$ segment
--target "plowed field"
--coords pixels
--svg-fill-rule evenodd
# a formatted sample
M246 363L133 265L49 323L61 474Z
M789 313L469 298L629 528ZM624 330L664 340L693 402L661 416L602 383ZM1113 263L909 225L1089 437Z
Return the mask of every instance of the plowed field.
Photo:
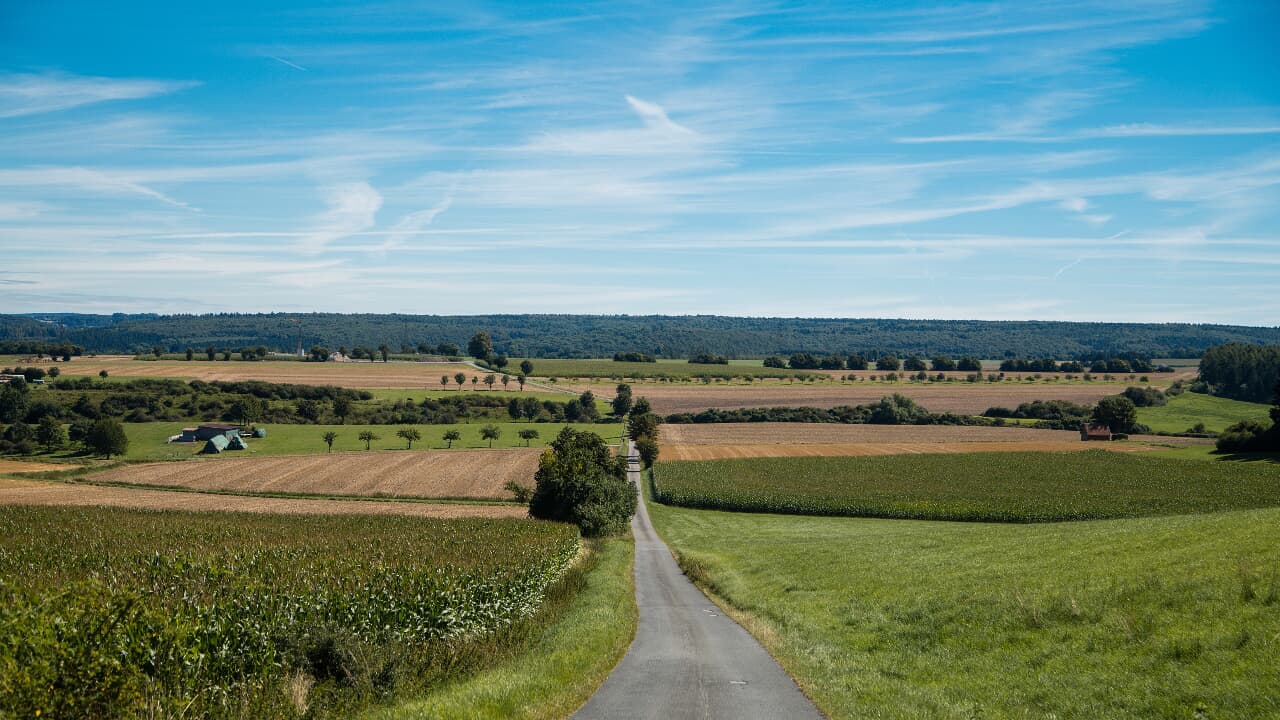
M504 449L500 450L349 453L330 455L263 457L172 462L125 466L91 476L89 480L207 490L268 493L297 493L366 496L437 498L508 498L504 485L512 480L531 487L540 452L536 449Z
M396 388L441 389L441 375L450 376L450 388L455 388L452 378L459 371L469 376L485 375L468 366L444 363L382 362L315 363L292 361L190 361L161 360L153 361L135 361L125 356L78 358L69 363L56 363L63 374L97 376L101 370L107 370L112 377L168 377L225 381L258 380L270 382L362 388Z
M0 479L0 504L29 505L105 506L163 510L220 511L295 514L392 514L438 518L506 517L517 518L526 516L527 508L514 505L478 505L348 500L294 499L224 495L117 487L48 483L20 480Z
M654 385L635 386L634 393L649 399L655 412L666 414L700 411L711 408L728 409L752 407L807 406L825 408L873 403L896 392L910 397L929 411L976 415L993 406L1015 407L1020 403L1035 400L1065 400L1081 404L1094 404L1103 397L1121 392L1125 386L1113 384L1085 384L1059 385L1035 383L959 384L924 384L905 383L896 385L848 384L791 385L783 384L757 385Z

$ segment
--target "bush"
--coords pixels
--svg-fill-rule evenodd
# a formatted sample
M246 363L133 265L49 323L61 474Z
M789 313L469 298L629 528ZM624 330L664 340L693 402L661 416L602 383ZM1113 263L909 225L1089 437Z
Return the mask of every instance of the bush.
M1167 400L1164 394L1159 389L1151 387L1128 387L1123 391L1122 396L1128 398L1137 407L1150 407L1163 406L1167 404Z
M1219 451L1226 452L1253 452L1280 449L1280 432L1275 427L1269 428L1263 423L1257 420L1245 420L1228 427L1217 439L1216 446Z
M652 437L644 436L635 441L635 448L641 460L644 469L652 468L658 457L658 444Z
M532 517L574 523L586 537L614 534L625 531L629 519L636 509L637 497L635 485L626 478L625 459L614 455L597 434L565 428L542 456L535 479L536 485L529 511Z

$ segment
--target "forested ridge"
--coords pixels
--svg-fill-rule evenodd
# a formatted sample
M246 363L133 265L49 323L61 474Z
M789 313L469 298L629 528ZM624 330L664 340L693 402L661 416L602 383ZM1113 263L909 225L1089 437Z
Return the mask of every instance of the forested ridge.
M639 352L661 357L685 358L704 353L740 358L799 353L861 353L872 359L881 354L996 358L1015 357L1079 358L1092 356L1197 357L1208 347L1225 343L1280 344L1280 328L1178 323L1161 324L1036 321L974 321L883 319L753 318L714 316L486 315L460 316L316 313L312 314L102 315L54 314L0 315L0 340L64 341L85 347L86 352L131 352L159 347L171 353L188 348L262 346L282 350L295 349L300 333L303 346L415 346L420 342L466 344L473 334L482 330L490 334L495 351L513 357L610 357L619 352Z

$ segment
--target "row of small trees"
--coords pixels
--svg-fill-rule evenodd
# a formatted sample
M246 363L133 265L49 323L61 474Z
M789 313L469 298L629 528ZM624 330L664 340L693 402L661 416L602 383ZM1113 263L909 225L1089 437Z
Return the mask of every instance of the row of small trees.
M399 428L394 435L406 441L406 449L412 449L412 444L423 439L421 431L414 426ZM489 447L493 448L493 442L501 438L503 429L495 425L490 424L481 427L480 432L481 438L489 441ZM357 436L360 441L365 443L365 450L370 450L373 442L380 440L381 436L370 430L362 430ZM446 444L446 449L451 449L453 442L461 440L461 434L459 430L449 429L442 434L441 438ZM532 440L539 438L538 430L530 428L517 430L517 435L529 446ZM322 434L322 439L331 454L334 443L339 436L337 432L330 430Z

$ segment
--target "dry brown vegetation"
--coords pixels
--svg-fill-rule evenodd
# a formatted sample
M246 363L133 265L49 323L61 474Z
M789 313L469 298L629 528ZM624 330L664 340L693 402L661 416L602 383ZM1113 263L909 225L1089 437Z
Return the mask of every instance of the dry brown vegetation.
M662 414L696 412L710 408L729 409L751 407L773 407L806 406L825 408L873 403L896 392L910 397L931 412L950 412L970 415L979 414L993 406L1015 407L1020 403L1035 400L1065 400L1081 404L1092 404L1104 397L1118 393L1124 387L1112 384L1078 384L1012 383L989 384L928 384L902 383L890 385L872 384L779 384L739 385L653 384L634 387L635 394L649 399L655 411Z
M297 514L392 514L438 518L505 517L525 517L528 511L524 506L492 504L485 505L437 504L414 502L388 502L353 500L299 499L244 496L28 481L12 479L0 479L0 504L30 505L104 506L164 510L219 511Z
M724 445L684 445L662 446L661 459L668 461L779 457L870 456L913 454L954 454L980 452L1068 452L1101 449L1118 452L1140 452L1155 449L1150 445L1127 443L1091 443L1044 440L1046 441L974 442L833 443Z
M331 385L354 388L396 388L441 389L441 375L450 376L449 389L456 389L452 376L461 371L468 376L467 388L471 388L470 376L484 376L473 368L460 364L417 362L333 362L319 363L292 361L194 361L168 360L142 361L123 356L78 357L70 363L57 363L63 374L97 376L104 368L113 377L169 377L210 381L262 380L267 382L318 385Z
M0 459L0 474L11 473L20 473L50 471L57 471L70 469L72 466L47 463Z
M155 463L123 466L90 476L88 480L144 485L239 492L433 498L509 498L504 486L509 480L531 487L540 452L536 449L505 449L497 450L431 451L410 451L301 456L258 457Z
M661 427L661 442L670 445L728 444L820 444L843 443L1015 442L1073 441L1079 444L1079 433L1072 431L1059 431L1009 427L982 427L930 425L923 426L857 424L756 423L725 423L721 424L668 424Z

